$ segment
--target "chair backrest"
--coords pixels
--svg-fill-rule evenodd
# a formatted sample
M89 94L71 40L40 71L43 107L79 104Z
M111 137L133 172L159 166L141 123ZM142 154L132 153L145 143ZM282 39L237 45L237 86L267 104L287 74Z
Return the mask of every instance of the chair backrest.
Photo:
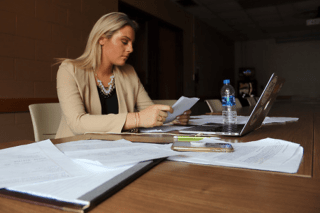
M163 99L165 100L152 100L154 104L160 104L172 106L177 100L173 99L165 99L167 100Z
M54 139L59 126L61 118L61 111L60 104L58 103L45 103L43 104L33 104L29 105L30 115L31 113L31 118L33 126L35 141L39 141L47 139Z
M256 105L256 101L254 97L248 97L246 98L249 104L249 106L255 106Z
M239 99L237 98L235 98L236 107L237 109L242 108L242 105Z
M222 104L220 100L218 99L208 99L204 101L207 103L207 104L211 112L221 112L222 110Z

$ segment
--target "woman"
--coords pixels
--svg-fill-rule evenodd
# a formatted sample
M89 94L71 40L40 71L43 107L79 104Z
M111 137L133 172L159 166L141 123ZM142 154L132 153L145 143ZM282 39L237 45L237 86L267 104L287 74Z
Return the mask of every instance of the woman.
M135 39L135 31L137 28L137 24L128 18L124 13L114 12L102 16L95 24L89 36L86 48L82 56L76 59L60 59L61 64L57 74L57 92L62 111L62 118L55 138L67 137L88 132L114 132L118 133L122 131L134 129L140 127L148 127L161 126L170 112L174 111L170 106L164 105L154 105L152 101L145 90L132 66L125 64L126 60L133 51L133 43ZM185 125L189 122L190 110L177 118L176 122ZM139 112L134 112L136 107Z

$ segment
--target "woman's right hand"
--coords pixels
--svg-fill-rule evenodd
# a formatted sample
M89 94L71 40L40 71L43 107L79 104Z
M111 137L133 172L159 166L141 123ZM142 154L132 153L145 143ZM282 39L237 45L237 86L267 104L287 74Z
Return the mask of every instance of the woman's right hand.
M150 106L138 113L139 115L139 127L147 127L162 126L168 114L167 112L173 113L173 110L171 106L158 104Z

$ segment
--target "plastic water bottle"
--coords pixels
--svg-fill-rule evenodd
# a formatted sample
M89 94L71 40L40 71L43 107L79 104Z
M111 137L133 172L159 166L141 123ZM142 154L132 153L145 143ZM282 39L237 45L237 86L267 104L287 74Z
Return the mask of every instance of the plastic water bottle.
M222 111L223 123L226 124L233 124L237 123L237 114L235 100L235 92L234 88L230 84L230 79L225 79L223 82L224 85L223 86L221 90L222 104Z

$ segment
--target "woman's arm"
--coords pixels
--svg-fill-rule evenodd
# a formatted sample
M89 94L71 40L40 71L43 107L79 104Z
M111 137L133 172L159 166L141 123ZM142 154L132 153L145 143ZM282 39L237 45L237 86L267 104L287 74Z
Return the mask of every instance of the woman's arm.
M165 120L168 115L167 111L168 112L172 113L173 111L172 107L171 107L167 105L153 105L148 107L140 112L132 113L128 113L126 121L124 127L125 130L134 128L143 127L147 127L162 126Z
M139 112L133 113L128 113L126 122L124 126L125 130L133 128L142 127L148 127L161 126L165 120L168 115L167 112L173 112L172 106L164 105L154 105L148 94L144 88L139 78L134 70L132 66L129 65L130 70L126 70L130 73L130 78L135 80L136 89L134 93L136 107Z

